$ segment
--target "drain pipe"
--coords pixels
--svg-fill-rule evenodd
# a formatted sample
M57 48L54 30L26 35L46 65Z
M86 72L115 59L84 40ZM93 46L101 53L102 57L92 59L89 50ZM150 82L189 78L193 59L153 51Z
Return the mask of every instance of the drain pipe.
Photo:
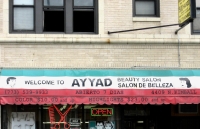
M178 42L178 63L179 67L181 67L180 58L180 47L179 34L177 32Z
M188 22L186 23L178 29L175 31L176 36L177 34L178 40L178 61L179 67L181 67L180 58L180 43L179 36L178 32L182 29L191 22Z

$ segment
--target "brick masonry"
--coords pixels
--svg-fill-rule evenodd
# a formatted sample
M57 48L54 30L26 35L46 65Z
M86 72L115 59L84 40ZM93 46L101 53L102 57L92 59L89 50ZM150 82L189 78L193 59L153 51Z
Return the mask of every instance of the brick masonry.
M3 5L2 7L3 3L3 0L1 0L0 3L0 33L4 32L3 31Z

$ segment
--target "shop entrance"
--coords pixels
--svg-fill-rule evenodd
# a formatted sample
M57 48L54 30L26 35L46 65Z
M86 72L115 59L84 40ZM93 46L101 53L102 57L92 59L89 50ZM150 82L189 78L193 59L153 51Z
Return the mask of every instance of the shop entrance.
M188 112L184 113L179 110L180 105L176 104L178 105L127 105L123 107L123 112L122 129L199 129L200 127L200 115L199 111L190 113ZM196 105L191 105L194 106Z
M127 105L125 106L124 107L123 117L123 121L122 125L123 129L156 129L156 119L157 115L154 113L154 109L151 105ZM155 115L152 115L153 114Z

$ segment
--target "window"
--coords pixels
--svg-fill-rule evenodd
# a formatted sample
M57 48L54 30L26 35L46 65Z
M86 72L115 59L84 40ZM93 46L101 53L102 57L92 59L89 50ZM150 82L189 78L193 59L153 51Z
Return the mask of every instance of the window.
M116 120L116 116L120 117L119 106L111 105L82 105L84 104L78 105L79 104L71 105L62 103L64 104L60 105L62 104L56 105L51 105L47 104L43 105L3 105L1 111L1 118L3 118L1 123L1 129L66 129L70 127L70 129L97 129L96 125L101 122L101 127L99 124L98 129L101 129L103 123L107 128L108 129L114 129L119 128L121 122ZM104 112L100 112L105 108L112 108L114 114L111 116L100 116L103 114L105 114L107 110L104 110ZM100 115L94 116L91 115L91 108L95 107L93 108L99 108L99 112L94 112L98 114L100 114ZM113 126L109 126L108 122L113 124L111 125ZM111 127L113 128L108 128Z
M98 33L98 11L97 0L10 0L10 4L9 29L10 33L65 33L69 34L76 33Z
M34 1L32 0L14 0L13 3L13 30L34 30L34 20L33 22L34 16Z
M74 0L73 17L74 15L73 20L74 18L73 24L73 28L74 32L93 32L94 30L94 5L93 0Z
M43 20L44 24L43 29L44 32L64 32L64 1L62 0L44 0L43 13L44 17L43 15Z
M198 0L196 0L196 8L197 6L196 11L196 17L193 21L192 28L192 32L193 34L197 33L200 34L200 1Z
M155 17L159 17L160 15L159 9L160 7L159 0L133 0L133 16L142 16Z

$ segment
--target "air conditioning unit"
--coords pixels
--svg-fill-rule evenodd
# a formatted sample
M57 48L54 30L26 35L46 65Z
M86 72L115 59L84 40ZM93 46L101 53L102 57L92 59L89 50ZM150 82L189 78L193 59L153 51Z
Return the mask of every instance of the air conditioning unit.
M179 104L179 108L178 106L179 110L178 108L179 112L180 113L192 113L193 114L198 113L198 104Z

